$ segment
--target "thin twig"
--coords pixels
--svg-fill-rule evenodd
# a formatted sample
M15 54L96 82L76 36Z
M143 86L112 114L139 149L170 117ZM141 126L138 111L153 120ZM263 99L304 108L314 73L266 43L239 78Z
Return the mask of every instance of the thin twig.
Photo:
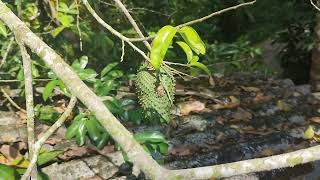
M21 80L13 79L11 80L0 80L0 83L8 83L17 82L21 82ZM33 81L50 81L54 79L52 79L33 79Z
M28 141L29 155L29 159L30 159L34 158L32 156L34 151L35 135L35 127L34 116L35 118L34 109L33 93L32 76L32 61L29 55L25 46L18 35L17 34L15 35L18 45L19 45L23 63L24 74L25 90L26 107L27 115L27 133ZM32 178L33 179L37 179L37 169L34 169L31 174Z
M80 13L78 5L78 0L75 0L77 12L77 18L76 16L77 21L76 19L76 24L79 35L79 39L80 43L79 41L80 47L80 51L82 51L82 46L83 48L82 41L82 33L80 27L80 21L79 23L80 17Z
M101 18L98 15L90 5L87 0L82 0L83 3L87 9L91 14L101 25L107 29L113 34L130 45L131 47L144 57L144 59L145 59L150 62L151 61L147 55L141 50L132 43L129 38L128 38L124 36L113 28L108 24Z
M245 3L242 3L237 5L226 8L216 12L214 12L208 15L201 18L197 19L181 24L175 27L178 28L178 29L184 27L182 26L187 26L202 22L208 19L226 12L237 9L241 7L251 5L255 3L256 1L256 0ZM150 36L145 38L140 38L130 39L131 42L144 41L149 40L155 37Z
M125 53L125 44L123 40L121 41L122 43L122 52L120 60L120 62L123 62Z
M0 68L3 66L6 61L8 55L11 49L12 43L13 45L14 37L11 37L9 41L9 43L7 47L7 49L4 55L0 64Z
M56 122L42 135L35 144L34 147L34 151L29 165L25 173L22 177L21 180L25 180L28 179L29 176L33 169L36 164L39 152L42 146L45 142L58 128L62 126L65 121L72 111L77 101L77 100L76 96L73 95L70 100L69 104L64 112Z
M320 8L315 4L314 4L313 0L310 0L311 5L317 10L320 11Z
M21 111L21 112L26 113L26 110L22 108L12 100L12 99L2 87L1 90L1 91L6 99L16 108Z
M117 5L123 12L128 19L129 21L132 25L139 36L141 38L145 38L145 37L141 31L137 24L127 9L124 5L120 0L114 0L114 1ZM148 41L143 41L143 42L148 49L150 50L151 48L151 46Z

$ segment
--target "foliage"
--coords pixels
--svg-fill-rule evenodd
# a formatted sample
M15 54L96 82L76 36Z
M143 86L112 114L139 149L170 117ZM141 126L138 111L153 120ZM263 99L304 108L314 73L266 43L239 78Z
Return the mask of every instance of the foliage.
M135 134L134 135L135 140L139 143L141 144L145 151L149 153L153 158L154 159L160 163L163 163L163 156L167 154L169 146L167 140L166 140L164 135L158 131L152 131L148 130L148 131L139 132ZM129 162L129 160L126 154L122 151L123 156L125 160L125 161ZM121 147L118 146L117 148L121 150Z
M95 146L99 149L101 149L106 145L110 138L109 134L106 131L93 115L89 115L84 113L79 113L74 119L72 123L68 128L65 135L67 139L77 138L76 139L76 143L80 146L84 145L87 137L88 137Z
M224 43L216 42L207 46L208 48L208 53L205 57L207 62L205 62L213 66L217 73L225 73L229 74L230 73L239 71L252 72L259 70L264 67L262 63L258 58L261 53L261 50L252 46L249 40L245 37L241 37L236 41L232 43Z

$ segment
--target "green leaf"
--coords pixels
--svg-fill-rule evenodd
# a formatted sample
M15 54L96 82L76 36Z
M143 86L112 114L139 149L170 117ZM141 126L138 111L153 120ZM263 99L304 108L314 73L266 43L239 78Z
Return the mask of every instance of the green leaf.
M208 70L207 66L201 63L196 61L193 61L189 64L192 66L198 67L199 68L206 72L210 77L211 73L209 69Z
M94 118L90 118L92 119L87 120L85 124L85 126L87 130L89 136L91 140L94 140L92 141L96 142L102 139L102 135L97 126L97 122L94 121L98 121Z
M113 63L111 63L106 66L101 72L101 78L108 74L112 69L116 67L119 63L115 62Z
M40 180L50 180L49 176L43 172L42 171L38 171L37 174L37 179Z
M45 121L46 122L53 123L59 118L60 114L61 113L59 113L55 110L54 110L52 106L42 106L40 109L39 116L39 120Z
M5 37L9 36L8 35L7 29L5 25L1 20L0 23L0 35L4 36Z
M58 13L58 20L61 22L62 26L67 27L73 26L72 25L73 21L74 23L74 18L72 16L61 13Z
M79 122L79 126L76 133L76 143L80 146L84 145L85 144L87 129L85 127L85 123L87 120L87 118L82 118Z
M152 43L152 45L150 57L151 59L151 63L154 68L154 69L159 70L160 67L168 49L171 43L173 38L177 31L178 30L174 27L169 25L162 27L158 32L155 38Z
M32 64L32 77L35 78L39 77L40 75L39 71L35 64L33 62Z
M99 142L98 141L96 145L98 149L102 149L107 143L109 139L109 137L110 137L108 133L104 133L102 134L102 138Z
M169 145L166 143L160 143L159 145L158 143L159 150L161 154L166 155L168 152Z
M73 61L72 65L71 65L73 69L78 70L82 70L87 66L88 62L88 57L86 56L82 56L79 61L78 59L77 59Z
M94 87L95 91L98 96L104 96L109 95L109 92L113 89L114 85L115 82L113 80L109 80L105 82L102 82L99 80L94 83Z
M95 70L91 69L86 69L79 71L77 74L79 75L80 79L86 81L90 82L94 82L96 81L95 77L98 75Z
M176 43L184 50L184 51L187 57L188 62L189 62L191 61L193 57L193 53L191 49L188 44L187 44L184 42L180 41Z
M74 4L72 4L69 8L66 3L62 2L59 2L59 6L58 11L61 12L68 14L74 14L74 15L78 14L78 12L76 8L76 5Z
M48 82L44 89L43 94L42 92L42 97L45 102L49 97L53 91L54 89L58 84L58 80L53 80L49 82Z
M152 142L166 142L165 137L163 134L158 131L143 131L145 132L140 132L135 134L134 137L139 143Z
M4 164L0 164L0 180L16 180L20 179L20 177L17 171L13 168Z
M66 139L70 139L69 140L73 138L76 134L78 130L79 126L79 121L73 121L73 123L68 127L65 135Z
M63 153L63 151L57 150L53 150L55 151L44 152L39 155L37 161L38 166L44 165L45 164L55 159L59 154Z
M60 26L56 28L52 31L52 35L53 37L57 37L66 27L67 26L62 26L64 25Z
M194 51L198 54L205 54L206 52L206 48L204 42L203 42L198 34L192 27L188 26L183 26L179 31L182 37L185 41L192 49Z
M71 95L68 90L64 84L61 80L57 80L59 81L57 83L60 89L63 93L65 95L69 97L71 96Z
M113 70L109 72L108 76L113 77L111 78L116 79L122 77L124 75L123 71L119 70Z

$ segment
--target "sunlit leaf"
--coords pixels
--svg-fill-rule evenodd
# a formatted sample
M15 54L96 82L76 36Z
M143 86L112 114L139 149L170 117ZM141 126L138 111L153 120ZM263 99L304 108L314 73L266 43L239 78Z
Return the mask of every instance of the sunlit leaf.
M154 69L158 70L160 67L167 51L171 43L173 38L177 31L178 30L174 27L169 25L162 27L158 32L155 38L152 43L151 53L150 57L151 59L151 63L154 68Z
M53 150L55 151L44 152L39 155L37 161L38 166L44 165L45 164L55 159L59 154L63 153L63 151L57 150Z
M166 142L165 137L163 134L158 131L143 131L145 132L140 132L135 134L134 137L139 143L152 142Z
M192 27L188 26L185 26L180 29L179 28L179 33L180 33L182 37L185 41L192 49L192 50L198 54L205 54L206 52L206 48L204 43L201 39L197 32Z
M187 57L188 62L190 62L192 60L193 54L192 50L191 49L188 44L187 44L184 42L180 41L176 43L182 48L185 53Z
M207 66L199 62L195 61L193 63L193 61L189 64L192 66L198 67L199 68L206 72L208 75L211 75L211 73L209 69L208 70Z
M42 97L45 102L50 96L54 89L58 84L58 80L53 80L49 82L48 82L44 89L43 94L42 92Z

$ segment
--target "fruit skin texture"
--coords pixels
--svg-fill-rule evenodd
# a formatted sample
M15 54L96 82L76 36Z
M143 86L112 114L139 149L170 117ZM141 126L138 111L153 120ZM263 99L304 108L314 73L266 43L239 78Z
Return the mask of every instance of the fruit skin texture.
M169 123L171 116L171 110L173 103L175 91L175 80L168 70L161 66L159 71L149 70L147 65L143 64L140 68L137 74L136 79L136 86L137 88L139 101L143 108L146 118L153 121L159 120L163 123Z

